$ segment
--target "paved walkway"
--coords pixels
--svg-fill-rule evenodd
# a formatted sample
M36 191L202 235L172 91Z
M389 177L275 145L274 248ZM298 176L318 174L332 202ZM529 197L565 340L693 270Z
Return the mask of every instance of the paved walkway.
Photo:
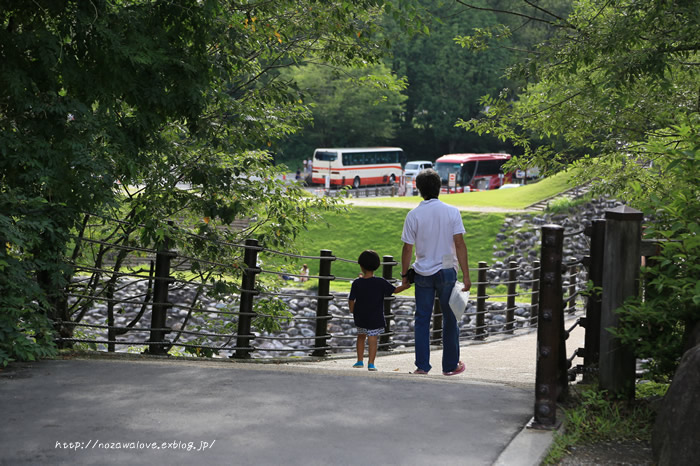
M414 368L412 352L378 357L379 373L351 368L353 359L336 358L320 362L298 362L283 364L257 364L229 360L185 361L128 356L115 359L73 359L14 364L0 372L0 464L96 464L355 465L370 463L392 465L446 465L537 464L551 441L551 433L522 429L531 418L534 401L535 333L498 341L463 346L462 357L468 367L464 375L445 377L439 373L439 350L432 355L435 375L417 376L407 373ZM583 335L573 332L573 345L579 345Z
M485 342L470 342L462 344L461 357L467 368L464 375L457 377L463 383L481 382L502 384L527 390L534 390L536 367L536 331L501 338L493 337ZM415 369L413 352L409 349L391 354L378 355L376 363L381 375L388 377L393 375L404 376ZM317 362L293 362L285 365L293 367L313 367L319 370L331 370L350 375L367 372L366 369L362 370L351 368L356 359L353 353ZM432 351L431 362L433 368L427 378L433 380L442 380L446 378L441 374L441 350ZM571 348L584 345L584 330L578 326L572 333L569 342Z

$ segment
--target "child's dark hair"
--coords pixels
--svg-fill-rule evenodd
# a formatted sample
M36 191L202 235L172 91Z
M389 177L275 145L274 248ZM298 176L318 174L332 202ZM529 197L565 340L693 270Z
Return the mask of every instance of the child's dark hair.
M360 255L358 259L359 265L366 270L370 271L374 271L378 269L380 265L380 260L379 256L375 251L371 250L364 250Z

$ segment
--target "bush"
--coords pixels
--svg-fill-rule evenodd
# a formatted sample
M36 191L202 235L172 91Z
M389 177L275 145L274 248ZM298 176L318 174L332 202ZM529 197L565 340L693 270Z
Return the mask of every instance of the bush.
M615 400L609 399L607 392L586 388L578 391L573 387L571 398L564 407L566 427L564 433L556 435L552 446L543 464L558 464L560 459L565 456L571 446L613 441L635 440L650 441L655 414L648 399L643 399L647 397L655 398L664 393L668 386L655 384L639 384L637 388L637 401Z
M7 245L1 245L4 252L0 257L0 310L0 366L5 366L10 362L18 360L31 361L44 357L50 357L56 355L56 347L53 341L53 328L49 319L39 306L43 295L36 282L28 274L24 267L27 263L22 263L8 254Z
M649 193L639 188L639 198L643 200L644 210L653 217L646 231L646 236L660 240L660 253L652 258L642 270L643 295L627 301L619 312L621 325L614 333L625 343L634 349L637 357L646 359L650 378L661 381L671 379L686 348L685 341L689 334L700 320L700 225L697 217L700 210L700 193L697 182L699 174L698 163L700 156L700 137L692 126L682 126L675 129L688 143L683 147L671 150L664 146L656 147L656 152L665 154L666 163L659 175L663 178L657 183L674 186L673 190L658 189Z

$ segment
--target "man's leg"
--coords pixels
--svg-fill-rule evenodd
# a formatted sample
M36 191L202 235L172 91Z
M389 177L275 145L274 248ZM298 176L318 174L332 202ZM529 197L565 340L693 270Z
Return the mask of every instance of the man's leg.
M440 277L436 282L443 318L443 329L442 333L443 347L442 368L443 372L450 372L456 369L460 358L459 337L459 328L455 317L449 306L449 299L457 277L455 269L445 269L438 273Z
M416 274L415 283L415 296L416 306L414 332L415 336L415 353L416 357L415 364L417 368L427 372L431 370L430 359L430 323L433 307L435 292L433 285L433 277L427 277Z

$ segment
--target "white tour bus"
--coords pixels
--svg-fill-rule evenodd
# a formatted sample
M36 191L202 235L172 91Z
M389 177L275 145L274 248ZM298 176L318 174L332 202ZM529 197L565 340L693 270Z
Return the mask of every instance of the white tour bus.
M404 156L401 148L393 147L377 147L373 148L319 148L315 150L313 158L312 175L312 184L325 184L328 177L330 186L335 187L351 186L356 189L361 186L390 184L394 184L402 175L402 163Z

